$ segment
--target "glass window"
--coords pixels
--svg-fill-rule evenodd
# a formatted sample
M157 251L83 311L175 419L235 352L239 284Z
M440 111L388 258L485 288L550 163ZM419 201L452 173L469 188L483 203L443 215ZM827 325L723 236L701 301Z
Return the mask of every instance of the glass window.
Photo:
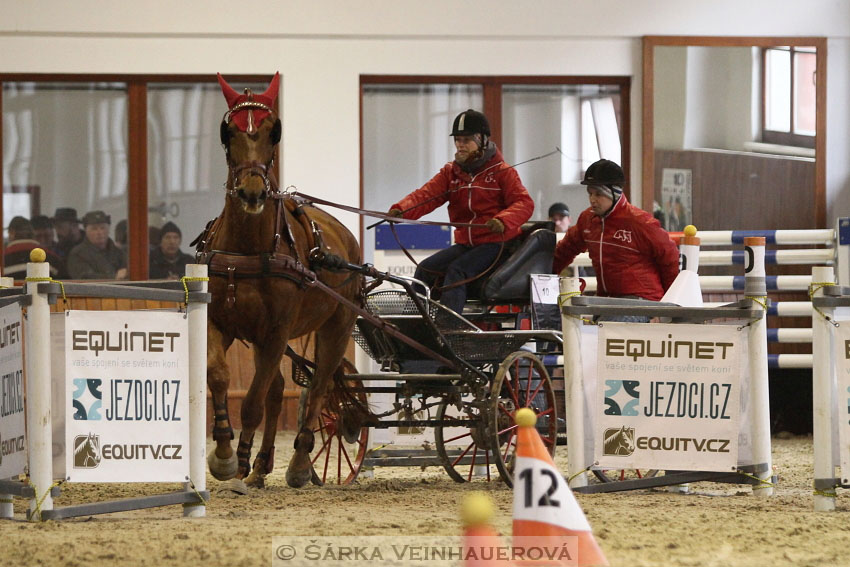
M371 210L387 211L390 206L434 176L443 165L453 159L454 145L450 135L452 123L457 114L469 108L481 109L483 101L481 85L451 84L363 84L362 104L363 208ZM373 262L374 231L368 229L364 234L365 261ZM444 206L429 215L428 220L449 220ZM367 224L375 220L366 218Z
M787 46L764 49L764 124L763 141L772 143L808 147L814 147L814 137L816 129L816 48L810 47Z
M610 159L622 164L622 155L618 114L620 102L620 85L504 85L502 89L502 126L503 152L509 163L517 163L558 150L556 155L518 165L518 173L535 201L534 219L545 220L549 206L555 202L563 202L568 205L575 220L579 211L587 208L586 190L579 183L587 166L601 158Z
M128 100L126 83L111 82L64 83L3 82L3 227L7 230L14 217L19 216L43 225L53 221L56 240L49 247L67 260L74 245L81 242L84 233L78 221L88 213L103 212L89 220L107 221L107 235L111 241L118 221L127 218L128 167L127 162L127 124ZM99 271L85 270L85 277L107 279L126 274L120 270L126 265L126 251L121 251L122 259L115 252L113 242L106 241L110 249L110 266ZM50 232L46 230L44 238L49 238ZM70 262L65 262L64 268L70 268Z
M147 97L148 216L152 251L159 247L159 229L169 222L179 227L181 236L180 251L193 254L188 245L223 208L225 195L223 187L227 174L225 156L220 141L219 126L227 106L218 83L149 83ZM262 93L268 85L252 84L233 84L240 93L245 86L256 92Z

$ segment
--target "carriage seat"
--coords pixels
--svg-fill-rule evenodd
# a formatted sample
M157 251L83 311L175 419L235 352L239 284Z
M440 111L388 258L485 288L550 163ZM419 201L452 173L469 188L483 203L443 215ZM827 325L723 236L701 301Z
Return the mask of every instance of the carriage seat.
M505 259L490 275L477 280L470 285L468 291L468 298L481 300L485 302L526 303L530 301L529 274L540 273L547 274L552 272L553 259L556 242L556 236L551 222L537 222L524 224L522 235L513 241L510 249L502 253Z

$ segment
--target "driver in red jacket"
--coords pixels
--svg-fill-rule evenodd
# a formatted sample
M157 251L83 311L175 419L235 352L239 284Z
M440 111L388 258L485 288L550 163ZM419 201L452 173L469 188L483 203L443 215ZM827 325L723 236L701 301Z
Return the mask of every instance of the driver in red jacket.
M409 219L417 219L447 202L449 218L453 222L486 225L486 228L459 227L455 229L455 244L423 260L417 268L414 277L430 286L444 273L440 302L456 312L461 313L466 299L466 284L457 284L481 274L493 264L503 247L502 243L520 236L521 226L533 215L534 203L513 167L507 164L496 145L490 141L490 127L487 119L483 113L470 109L455 117L451 134L454 139L456 149L455 160L447 164L427 183L392 206L388 214Z
M630 204L622 191L625 180L622 168L613 161L602 159L590 165L581 184L587 186L590 207L581 213L576 224L570 228L555 250L553 269L557 274L571 263L578 254L585 251L589 253L597 278L597 296L640 298L659 301L679 273L679 252L667 233L652 215Z

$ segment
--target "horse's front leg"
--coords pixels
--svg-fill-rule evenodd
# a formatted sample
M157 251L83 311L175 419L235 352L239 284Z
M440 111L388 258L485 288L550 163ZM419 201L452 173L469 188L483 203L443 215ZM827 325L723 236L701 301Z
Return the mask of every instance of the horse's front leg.
M255 375L243 401L241 412L242 429L240 435L237 450L238 467L236 475L236 479L246 479L249 475L251 468L250 463L251 451L255 432L262 420L271 389L277 402L273 403L277 408L270 417L273 421L272 425L267 425L266 431L272 428L270 443L274 443L274 430L282 397L282 391L283 381L279 367L284 348L286 344L285 337L268 341L266 345L254 345ZM264 440L261 452L266 452L268 448L268 441ZM272 383L277 384L272 389ZM255 482L255 476L250 481Z
M284 378L280 373L278 364L278 372L271 384L265 402L265 423L261 447L254 461L252 470L244 482L249 486L260 488L265 486L265 476L272 472L274 463L275 441L277 430L277 424L283 402Z
M210 322L208 329L207 379L212 398L214 413L213 438L216 443L216 448L208 455L208 465L211 473L217 480L227 480L233 478L237 472L237 460L232 448L231 443L234 437L229 417L227 401L227 393L230 379L230 375L225 356L226 351L233 339L226 339L215 325Z

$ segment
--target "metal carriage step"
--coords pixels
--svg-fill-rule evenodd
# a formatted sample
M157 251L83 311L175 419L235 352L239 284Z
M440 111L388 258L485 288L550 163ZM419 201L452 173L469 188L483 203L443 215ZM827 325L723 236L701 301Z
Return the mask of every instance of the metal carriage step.
M443 464L435 450L413 449L382 449L369 452L363 462L363 467L376 466L386 467L437 466L442 466ZM454 465L472 465L472 455L461 456L464 449L447 447L446 450L448 458L453 461L460 457L460 461ZM486 462L479 456L475 461L485 467Z
M460 374L409 374L387 373L378 373L374 374L348 374L345 378L355 379L363 381L427 381L442 382L458 380L462 378Z

